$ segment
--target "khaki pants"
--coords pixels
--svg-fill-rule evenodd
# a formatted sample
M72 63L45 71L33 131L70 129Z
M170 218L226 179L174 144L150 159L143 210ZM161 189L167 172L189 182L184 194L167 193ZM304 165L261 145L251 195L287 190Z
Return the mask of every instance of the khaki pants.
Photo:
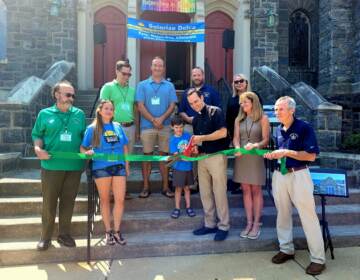
M200 195L204 210L205 217L205 226L211 228L217 227L222 230L229 230L230 226L229 223L229 211L227 195L227 158L223 155L216 155L198 162L198 171Z
M298 211L298 212L309 248L311 262L319 263L321 264L325 263L325 254L322 234L318 218L316 214L313 193L314 188L310 173L308 169L305 169L283 175L279 171L275 171L272 180L273 194L277 211L277 232L280 248L281 251L287 254L294 254L293 233L292 210L292 202Z
M42 232L41 239L44 240L51 239L53 233L55 221L57 205L59 199L59 235L70 234L71 232L71 222L75 200L79 187L80 179L82 171L56 171L41 169L42 193L43 197L42 214Z
M133 149L135 141L135 125L133 125L129 127L122 127L128 139L128 144L129 154L131 154L133 153Z

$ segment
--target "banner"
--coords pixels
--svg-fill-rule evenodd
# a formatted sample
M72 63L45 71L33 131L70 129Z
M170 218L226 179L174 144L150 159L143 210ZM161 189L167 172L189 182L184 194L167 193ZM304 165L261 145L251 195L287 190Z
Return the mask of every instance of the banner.
M128 37L139 39L158 41L175 42L205 42L205 22L197 23L170 24L164 23L160 23L142 20L138 20L133 18L128 18L127 29L128 27Z
M196 0L143 0L141 8L143 11L147 10L161 12L174 12L191 13L195 13L196 11Z
M7 35L6 37L7 31L7 12L5 4L2 3L2 1L0 1L0 63L6 63L7 59L7 54L6 49L7 51Z

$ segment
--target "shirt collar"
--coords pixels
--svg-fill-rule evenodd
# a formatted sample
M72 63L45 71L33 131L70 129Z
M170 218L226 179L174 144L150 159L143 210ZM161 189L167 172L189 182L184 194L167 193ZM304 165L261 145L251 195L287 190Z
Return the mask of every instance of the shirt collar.
M293 117L294 119L292 123L289 128L285 131L284 129L284 125L282 124L280 124L280 128L282 133L288 133L294 129L296 125L296 124L298 121L298 120L295 116Z
M153 78L151 75L149 78L150 83L156 83L153 79ZM163 77L161 81L160 82L160 83L164 83L165 79Z
M114 78L113 83L121 88L125 88L129 86L127 85L123 86L115 79Z
M51 108L50 106L50 110L53 112L58 113L65 113L65 114L69 112L71 112L71 114L74 110L73 106L71 106L67 112L60 111L58 107L56 106L56 102Z

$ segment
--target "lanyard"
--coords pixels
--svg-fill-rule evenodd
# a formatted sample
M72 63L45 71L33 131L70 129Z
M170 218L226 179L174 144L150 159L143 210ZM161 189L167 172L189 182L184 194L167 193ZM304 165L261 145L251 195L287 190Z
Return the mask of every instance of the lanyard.
M63 119L57 114L59 113L55 113L55 116L59 119L62 124L62 125L65 129L65 132L69 131L68 130L68 125L70 120L72 116L72 112L70 110L68 118L67 118L65 122Z
M129 87L127 85L126 88L125 95L124 97L124 93L123 89L126 87L121 87L119 83L119 85L120 95L122 99L123 103L126 103L126 101L128 94Z
M151 84L152 89L155 94L155 98L157 95L157 94L159 91L162 85L162 83L160 83L160 85L155 89L152 83L152 86Z
M247 143L251 142L250 141L251 133L251 131L253 127L254 122L253 119L250 127L250 129L248 132L247 121L247 117L245 120L245 126L247 138Z

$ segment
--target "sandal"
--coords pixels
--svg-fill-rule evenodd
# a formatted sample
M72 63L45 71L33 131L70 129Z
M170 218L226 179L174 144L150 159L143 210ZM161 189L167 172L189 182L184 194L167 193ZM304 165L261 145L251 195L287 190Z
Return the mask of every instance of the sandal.
M174 197L174 193L169 190L165 190L161 191L161 194L169 198L173 198Z
M255 240L259 238L261 231L261 227L262 223L254 223L254 227L256 224L257 228L257 232L256 229L255 231L253 226L252 230L248 233L247 238L250 239Z
M171 218L175 219L179 218L180 214L180 209L176 208L172 211L171 216Z
M114 238L114 235L112 230L105 232L106 245L112 246L115 245L116 241Z
M241 231L240 236L240 237L245 238L247 238L250 231L251 231L253 224L254 223L247 223L247 225L245 229Z
M149 189L145 189L145 187L141 192L138 197L141 198L146 198L150 196L151 192Z
M186 212L189 217L195 217L196 215L194 211L191 207L187 208L186 207Z
M125 245L126 243L126 241L122 236L120 232L121 231L116 231L114 235L113 236L116 243L121 245Z

